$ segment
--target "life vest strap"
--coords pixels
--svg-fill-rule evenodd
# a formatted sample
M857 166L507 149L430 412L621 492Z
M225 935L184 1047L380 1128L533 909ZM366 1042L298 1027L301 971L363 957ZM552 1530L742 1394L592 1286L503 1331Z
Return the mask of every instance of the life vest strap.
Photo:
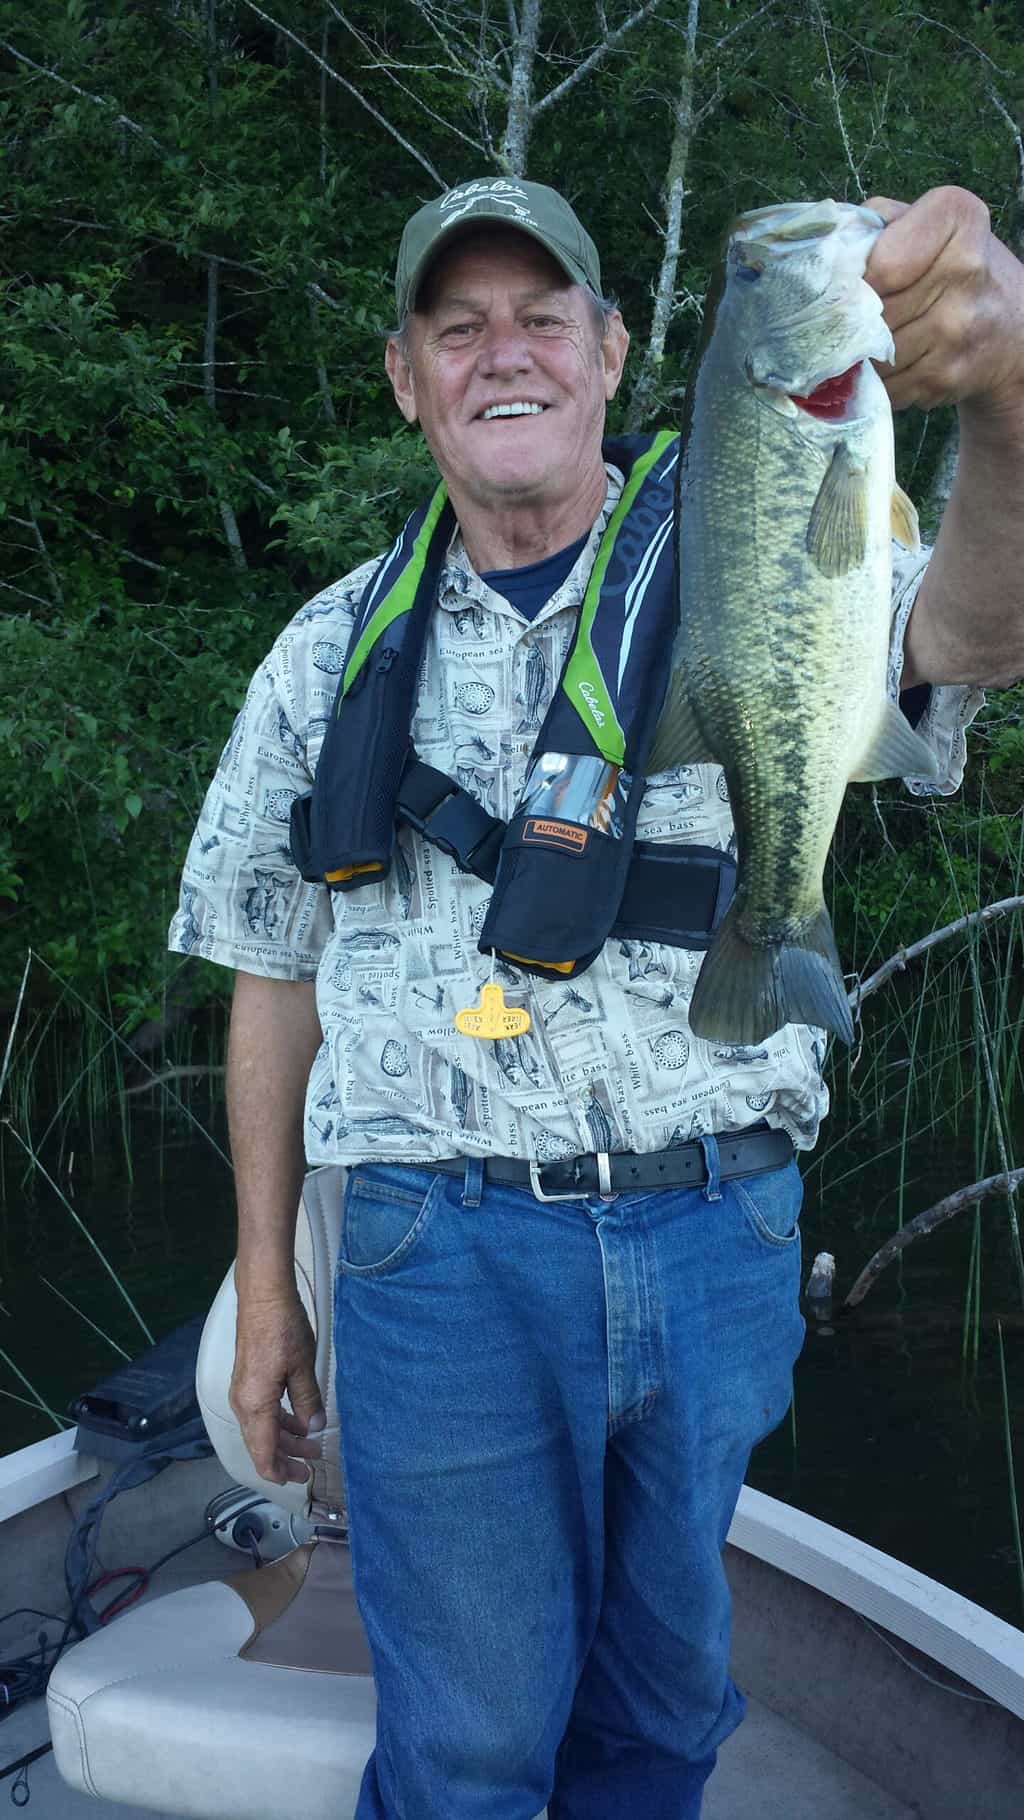
M421 761L411 747L399 784L396 809L398 821L406 823L451 857L462 871L475 874L490 884L494 883L506 823L490 815L480 802L448 775Z
M734 894L736 878L736 859L715 848L638 840L634 845L619 910L609 935L619 939L644 941L697 950L706 949ZM474 796L449 775L421 761L410 746L398 789L397 818L452 858L459 868L493 885L507 823L489 814ZM352 867L344 877L314 871L308 833L313 794L309 793L294 802L291 825L291 852L302 877L312 883L326 883L333 889L350 890L363 881ZM537 964L537 972L558 970Z
M635 842L620 909L609 935L619 938L654 942L698 950L706 949L732 898L736 880L735 858L713 847L641 841ZM453 859L460 869L493 884L507 824L489 814L473 796L448 775L420 760L411 747L398 788L397 816Z

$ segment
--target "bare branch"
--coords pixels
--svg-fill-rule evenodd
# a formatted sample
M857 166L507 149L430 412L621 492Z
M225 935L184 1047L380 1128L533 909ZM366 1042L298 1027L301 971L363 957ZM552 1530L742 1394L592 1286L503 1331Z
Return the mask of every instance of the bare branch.
M956 933L978 924L984 924L1014 910L1024 909L1024 894L997 901L965 915L937 930L908 947L902 948L865 980L852 989L848 995L848 1002L855 1016L864 998L931 948Z
M381 72L426 115L479 152L486 155L485 147L430 107L409 85L399 80L396 70L414 71L420 76L425 69L442 70L448 74L455 74L472 83L479 78L451 61L442 65L403 64L386 57L359 29L350 22L332 0L326 2L335 18L347 28L363 51L375 59L365 67Z
M749 15L716 41L713 48L716 52L722 50L735 37L746 30L777 4L777 0L765 0L764 4L753 13Z
M351 83L322 58L294 32L264 11L252 0L242 0L242 3L274 29L290 40L354 98L402 148L422 166L443 191L447 186L433 164L407 140L391 122Z
M1024 258L1024 139L1019 121L1015 120L994 88L989 84L987 91L990 100L1012 133L1017 158L1018 172L1014 214L1009 239L1011 250L1020 258Z
M602 62L609 53L618 46L627 33L658 10L663 0L645 0L645 4L640 7L625 21L608 35L561 83L545 94L532 110L534 118L559 101L585 76Z
M493 67L493 60L486 58L467 33L446 16L443 30L434 17L435 8L423 0L413 0L414 8L445 51L448 68L470 82L481 79L492 83L506 94L509 86ZM464 63L453 48L454 40L462 44L470 61Z
M309 296L327 305L336 311L343 311L344 305L332 297L321 288L316 282L311 282L304 287ZM249 266L251 272L257 269Z
M854 161L840 100L839 87L831 55L827 26L822 7L816 3L813 8L819 23L831 85L836 115L847 160L859 192L860 200L864 200L866 193L859 171Z
M40 65L5 40L0 40L0 45L17 60L27 65L46 77L69 89L82 99L108 110L118 109L119 104L104 97L98 96L82 89L56 71ZM139 136L161 154L166 155L167 149L149 131L118 110L115 116L114 124Z
M921 13L910 13L905 17L925 25L929 25L946 32L955 39L969 48L983 61L1003 76L1011 73L997 64L973 41L942 21Z
M23 598L34 602L52 611L52 602L27 591L7 582L0 580L0 587L15 593Z
M877 1278L890 1262L918 1238L928 1233L965 1208L976 1204L988 1195L999 1194L1012 1196L1024 1183L1024 1167L991 1176L953 1193L920 1214L897 1232L879 1248L858 1276L844 1302L844 1307L854 1307L860 1303Z

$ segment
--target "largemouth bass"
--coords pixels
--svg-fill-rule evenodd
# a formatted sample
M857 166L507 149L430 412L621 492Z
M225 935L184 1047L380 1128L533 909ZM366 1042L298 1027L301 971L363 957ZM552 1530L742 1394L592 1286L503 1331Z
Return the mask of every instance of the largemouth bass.
M824 867L847 782L936 774L931 753L886 694L891 584L891 536L917 548L917 512L896 484L891 407L871 359L890 362L895 353L879 297L862 278L868 254L885 222L866 208L826 201L773 206L741 215L728 234L723 268L707 299L702 343L688 383L680 448L676 537L681 613L666 700L648 770L712 761L724 769L738 837L739 865L736 895L702 964L689 1010L694 1034L725 1044L755 1045L790 1021L828 1028L851 1042L852 1024L823 889Z

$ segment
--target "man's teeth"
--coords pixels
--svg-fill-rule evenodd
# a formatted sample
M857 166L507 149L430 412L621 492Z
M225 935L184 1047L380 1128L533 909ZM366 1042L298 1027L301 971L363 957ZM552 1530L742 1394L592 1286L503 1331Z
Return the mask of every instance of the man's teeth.
M510 416L526 414L540 414L546 407L537 403L516 402L508 404L501 404L488 407L483 414L484 420L488 420L500 416Z

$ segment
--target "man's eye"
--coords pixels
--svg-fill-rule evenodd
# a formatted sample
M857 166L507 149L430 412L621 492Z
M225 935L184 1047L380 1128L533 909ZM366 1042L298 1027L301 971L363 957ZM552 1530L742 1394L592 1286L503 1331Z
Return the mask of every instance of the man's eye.
M442 332L444 336L453 338L464 337L472 332L475 325L471 323L462 322L448 325Z
M528 326L544 328L560 326L560 320L552 316L534 316L529 319Z

